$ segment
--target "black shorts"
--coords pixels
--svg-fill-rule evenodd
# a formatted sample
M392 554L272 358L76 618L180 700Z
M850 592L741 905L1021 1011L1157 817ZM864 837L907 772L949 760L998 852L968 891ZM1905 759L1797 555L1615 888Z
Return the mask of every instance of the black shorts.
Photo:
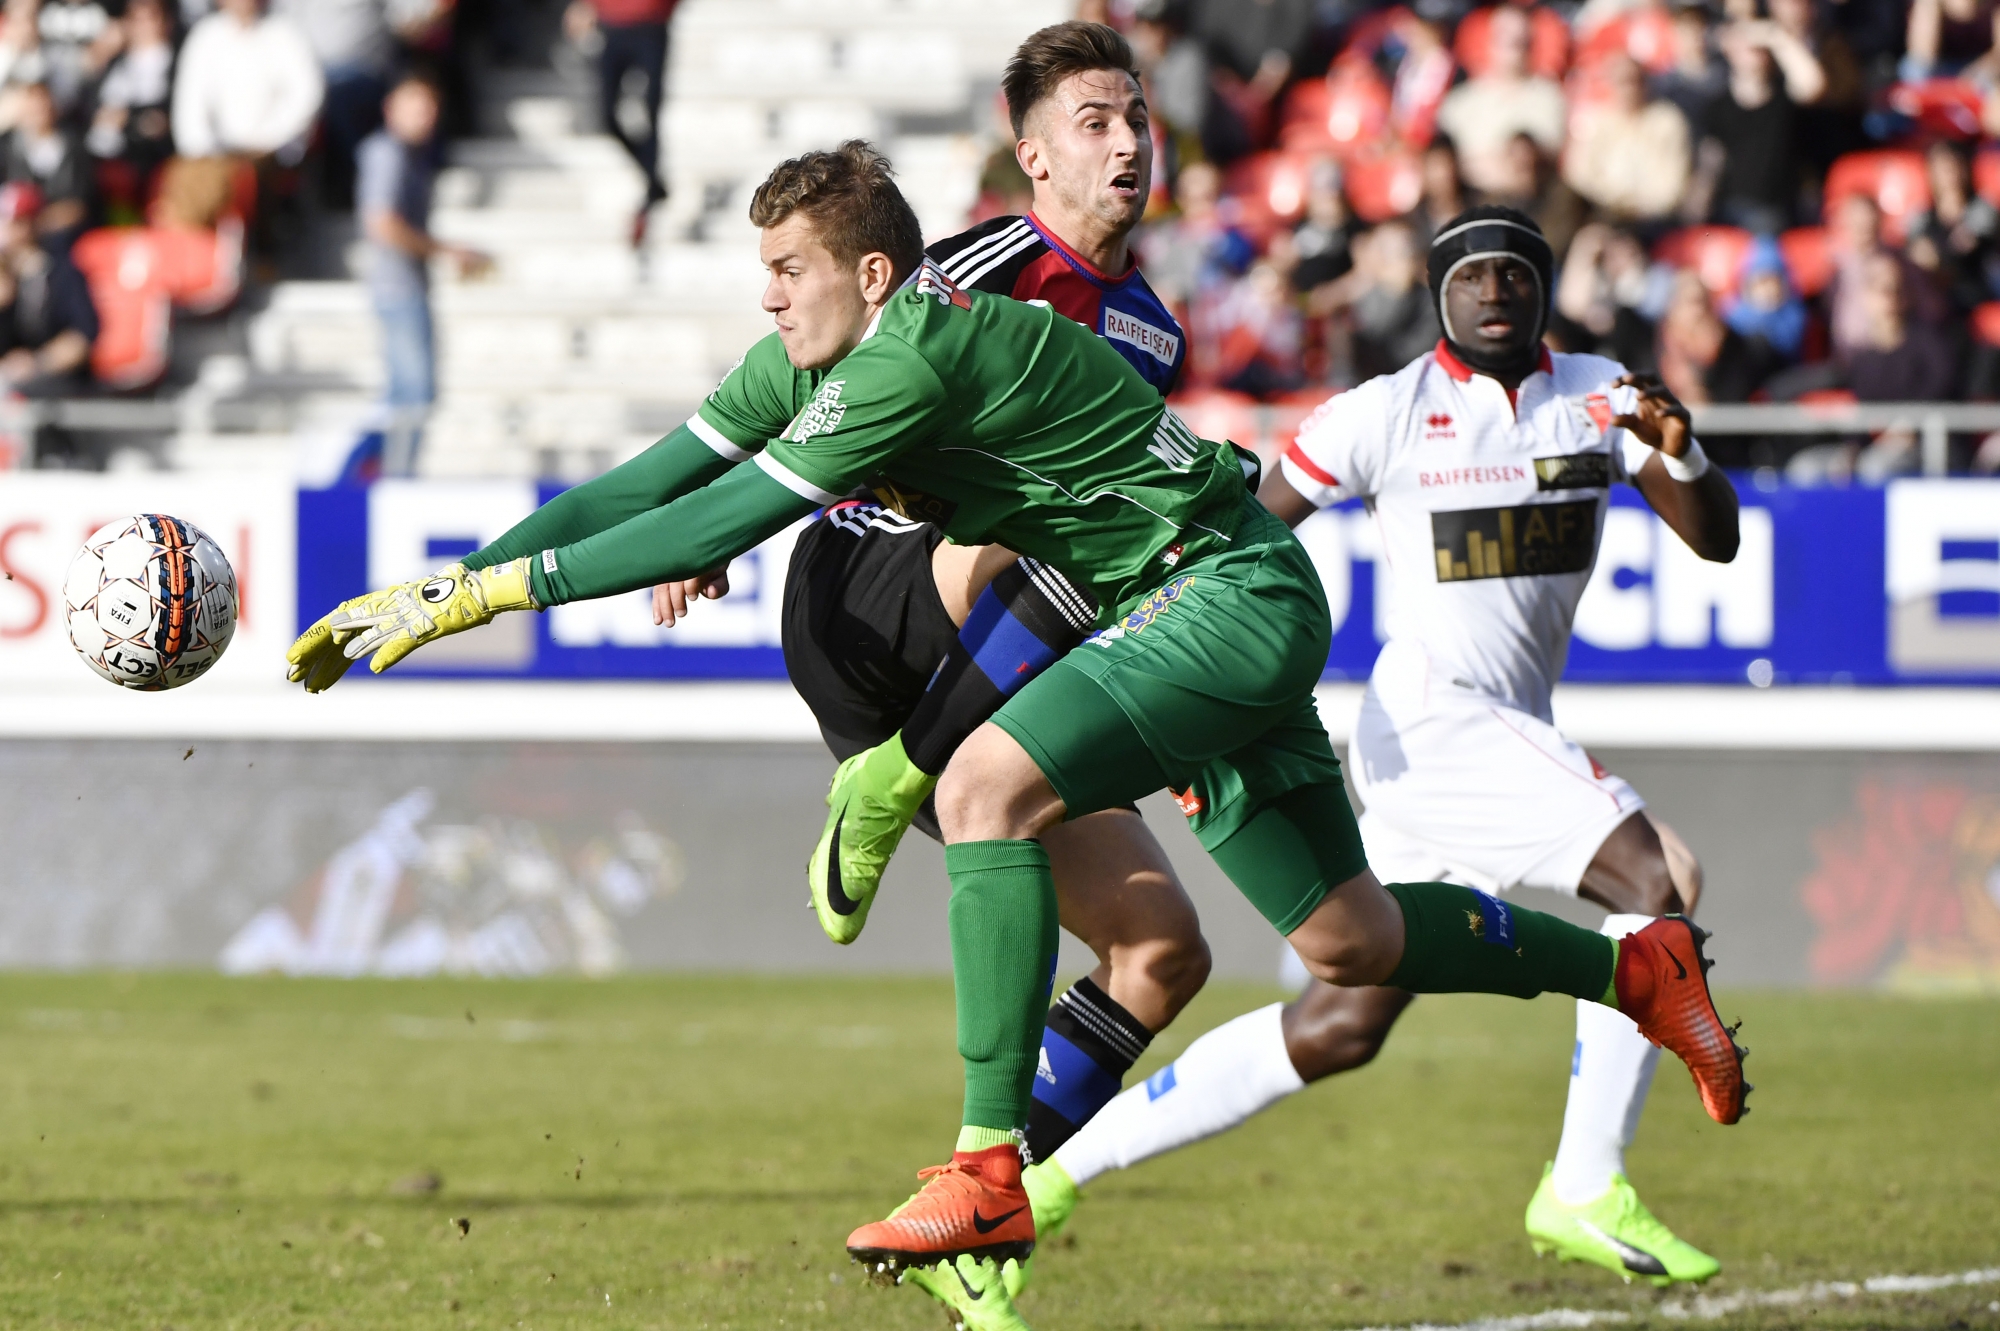
M908 519L869 500L835 504L799 536L792 554L785 595L781 641L790 679L814 714L828 748L839 761L884 742L902 728L959 634L938 594L930 558L944 535L933 525ZM940 835L928 800L915 825L933 837Z

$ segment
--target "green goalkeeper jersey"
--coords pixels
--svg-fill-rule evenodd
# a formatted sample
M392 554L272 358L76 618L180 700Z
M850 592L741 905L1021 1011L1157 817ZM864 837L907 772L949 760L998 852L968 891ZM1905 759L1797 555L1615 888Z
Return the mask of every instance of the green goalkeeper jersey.
M776 333L755 345L706 400L694 420L642 457L566 495L466 562L479 565L542 551L534 567L535 593L543 605L610 594L692 575L740 553L809 511L867 483L910 516L935 522L958 543L998 543L1051 564L1094 592L1108 612L1158 586L1178 563L1229 547L1244 508L1245 477L1233 449L1197 438L1125 360L1093 333L1044 305L959 289L928 261L882 310L858 346L830 369L803 372L792 367ZM755 466L721 469L749 457Z

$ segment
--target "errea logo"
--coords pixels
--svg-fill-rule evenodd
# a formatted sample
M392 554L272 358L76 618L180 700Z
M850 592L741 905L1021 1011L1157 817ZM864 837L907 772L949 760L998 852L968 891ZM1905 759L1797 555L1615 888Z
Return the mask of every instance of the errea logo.
M840 401L845 379L828 381L821 386L812 399L779 437L792 442L801 442L816 435L829 434L837 428L845 410L845 404Z
M1447 413L1432 413L1425 418L1425 439L1430 440L1455 438L1455 434L1453 418Z

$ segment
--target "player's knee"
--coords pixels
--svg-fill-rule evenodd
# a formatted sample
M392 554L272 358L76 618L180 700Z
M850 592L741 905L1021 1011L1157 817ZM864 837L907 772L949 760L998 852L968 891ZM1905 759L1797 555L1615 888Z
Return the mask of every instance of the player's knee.
M956 751L941 776L934 797L941 830L947 844L980 840L1031 839L1063 818L1063 806L1031 758L1010 735L989 722L979 727Z
M1655 916L1684 911L1685 907L1667 863L1661 858L1634 875L1633 889L1635 900L1631 909L1633 913Z
M1133 962L1160 994L1170 1020L1182 1010L1204 986L1212 969L1212 957L1207 943L1197 930L1192 936L1154 940L1134 950Z
M1373 991L1316 987L1284 1011L1284 1028L1288 1054L1302 1079L1312 1081L1365 1066L1378 1055L1402 1006L1369 1002Z

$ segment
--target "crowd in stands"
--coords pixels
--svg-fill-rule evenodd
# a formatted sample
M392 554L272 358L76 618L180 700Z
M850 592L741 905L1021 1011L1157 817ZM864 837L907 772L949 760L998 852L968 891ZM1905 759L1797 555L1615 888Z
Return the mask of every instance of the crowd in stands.
M2000 0L1506 0L1474 9L1462 0L1085 0L1078 13L1122 28L1141 57L1155 122L1156 190L1141 248L1151 281L1181 312L1190 334L1189 390L1296 404L1402 365L1437 339L1425 285L1425 245L1440 223L1471 202L1509 203L1538 219L1561 260L1549 341L1560 349L1599 352L1660 376L1687 402L1994 400L2000 388L2000 143ZM1012 183L996 161L983 207L1015 207ZM2000 445L1967 442L1977 469L2000 470ZM1888 470L1915 463L1907 440Z

